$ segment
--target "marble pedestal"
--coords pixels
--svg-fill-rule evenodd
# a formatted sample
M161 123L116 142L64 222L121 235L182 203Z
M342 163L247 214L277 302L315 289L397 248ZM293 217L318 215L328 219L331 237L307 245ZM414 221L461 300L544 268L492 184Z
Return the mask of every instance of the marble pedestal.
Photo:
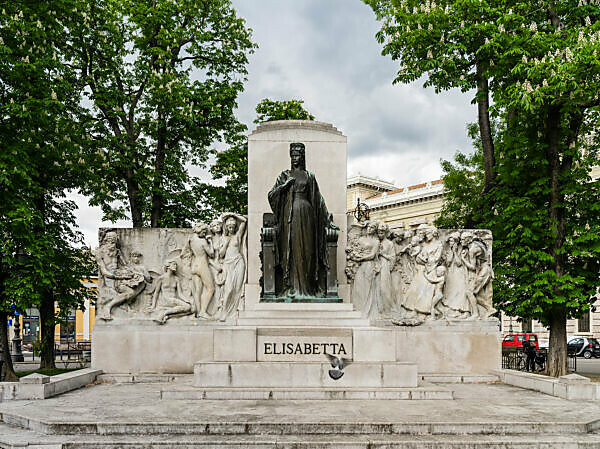
M196 363L278 361L264 352L278 352L271 345L265 350L264 343L283 341L280 337L274 338L273 333L280 332L293 338L288 342L315 343L350 342L351 351L346 347L347 357L359 362L410 362L415 364L419 375L429 375L471 378L488 374L501 367L501 335L496 321L435 322L416 327L372 326L346 304L327 305L331 310L323 310L325 305L313 304L302 310L281 310L282 305L271 304L261 306L268 310L257 310L242 314L238 325L172 325L168 323L161 327L151 322L131 322L127 326L107 324L95 327L92 352L92 367L116 374L171 373L192 373ZM323 353L302 361L326 362ZM288 357L280 363L294 362L294 358ZM298 336L302 332L310 334L306 337ZM288 309L299 305L287 304ZM273 337L267 342L266 336Z

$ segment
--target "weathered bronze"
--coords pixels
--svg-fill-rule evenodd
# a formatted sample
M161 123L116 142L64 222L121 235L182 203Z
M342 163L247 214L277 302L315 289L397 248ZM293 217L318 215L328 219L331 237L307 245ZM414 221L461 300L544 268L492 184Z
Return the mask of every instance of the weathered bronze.
M271 255L263 251L263 299L268 300L270 296L276 300L309 301L328 297L337 300L337 281L335 271L330 269L332 264L335 269L335 252L339 228L335 225L321 194L314 174L305 168L305 146L301 143L291 143L290 147L291 169L283 171L278 177L274 186L267 195L273 214L273 235L263 227L263 243L268 243L273 252L274 265L272 274L264 271L265 265Z

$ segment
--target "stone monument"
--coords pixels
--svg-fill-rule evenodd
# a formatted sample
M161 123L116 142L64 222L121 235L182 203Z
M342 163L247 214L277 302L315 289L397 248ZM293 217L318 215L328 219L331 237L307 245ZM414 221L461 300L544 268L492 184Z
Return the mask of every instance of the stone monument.
M211 223L199 223L191 229L100 229L98 300L98 319L94 329L92 366L108 373L195 373L194 388L189 397L203 398L366 398L447 398L448 392L428 390L421 376L453 376L460 379L489 379L490 370L500 368L500 335L492 306L492 236L488 230L443 230L424 225L416 229L389 229L385 223L370 222L358 223L346 217L346 136L329 124L310 121L279 121L261 124L249 137L248 154L249 177L248 217L228 213Z

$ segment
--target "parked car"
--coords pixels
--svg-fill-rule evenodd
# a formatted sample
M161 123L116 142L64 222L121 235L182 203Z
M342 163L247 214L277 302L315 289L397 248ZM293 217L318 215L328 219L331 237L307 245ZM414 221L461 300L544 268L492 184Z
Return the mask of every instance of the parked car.
M592 357L600 357L600 344L595 338L587 337L573 337L568 340L567 344L569 352L574 352L578 356L582 356L587 359L589 359Z
M523 341L527 340L535 344L537 350L539 350L539 346L538 339L537 335L532 333L522 333L518 334L509 334L505 336L502 342L502 351L511 350L515 350L519 349L523 347Z

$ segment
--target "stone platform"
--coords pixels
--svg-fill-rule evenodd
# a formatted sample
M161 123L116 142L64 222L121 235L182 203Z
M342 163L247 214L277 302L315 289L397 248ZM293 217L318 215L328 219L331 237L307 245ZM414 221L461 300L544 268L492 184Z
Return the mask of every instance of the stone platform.
M51 449L87 448L91 449L220 448L250 448L401 449L590 449L600 447L600 417L597 401L573 402L501 384L443 384L453 392L455 399L430 401L363 400L345 401L341 407L339 401L283 401L261 400L227 401L202 401L167 399L163 394L192 386L192 376L188 375L169 383L99 384L43 401L15 401L0 403L0 447L10 449L22 448Z

